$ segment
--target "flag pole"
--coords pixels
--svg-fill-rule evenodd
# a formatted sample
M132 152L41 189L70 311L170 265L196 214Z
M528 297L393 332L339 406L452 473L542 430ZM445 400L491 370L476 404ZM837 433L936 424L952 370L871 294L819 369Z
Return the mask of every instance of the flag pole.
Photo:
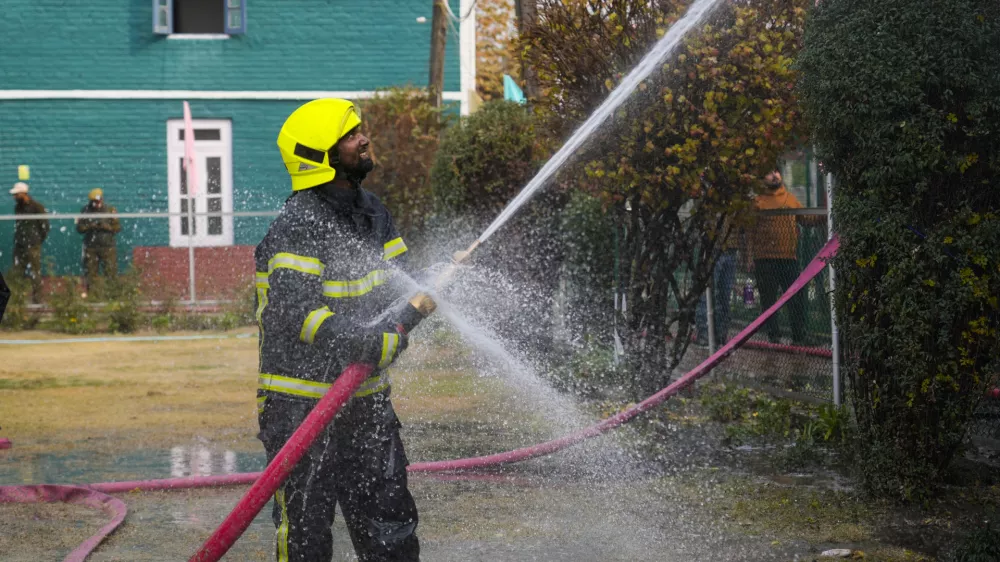
M197 179L194 145L193 123L188 102L183 101L185 140L185 149L184 166L187 177L188 195L187 215L188 219L188 248L189 282L189 297L192 304L196 303L195 274L194 241L195 226L194 217L195 196L197 185Z

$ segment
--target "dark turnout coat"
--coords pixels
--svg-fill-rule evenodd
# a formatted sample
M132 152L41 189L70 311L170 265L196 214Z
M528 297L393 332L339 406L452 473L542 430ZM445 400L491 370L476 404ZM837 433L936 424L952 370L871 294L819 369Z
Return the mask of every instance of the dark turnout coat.
M401 323L407 332L421 319L419 313L405 301L390 310L405 293L396 269L408 250L385 207L373 194L360 188L348 190L329 184L298 192L288 199L255 252L257 307L260 343L260 390L317 399L347 365L358 361L384 367L391 361L400 343L396 328ZM358 393L381 391L389 385L378 368Z

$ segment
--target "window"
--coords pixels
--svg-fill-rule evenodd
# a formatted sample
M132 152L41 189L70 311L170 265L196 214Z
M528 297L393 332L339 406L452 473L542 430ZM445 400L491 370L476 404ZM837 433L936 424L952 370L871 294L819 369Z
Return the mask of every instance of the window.
M193 120L193 130L196 168L198 185L193 191L188 184L187 174L183 164L185 133L183 119L167 121L168 194L169 212L182 214L170 218L170 246L185 247L190 243L196 246L223 246L233 244L233 225L232 216L223 214L232 212L231 121L226 120ZM189 213L194 215L192 222Z
M173 34L196 35L234 35L246 33L246 0L153 0L153 33L167 35Z

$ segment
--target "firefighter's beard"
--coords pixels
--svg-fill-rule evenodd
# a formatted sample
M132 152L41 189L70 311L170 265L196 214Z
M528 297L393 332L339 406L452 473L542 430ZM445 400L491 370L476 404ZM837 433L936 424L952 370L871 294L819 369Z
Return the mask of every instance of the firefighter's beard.
M338 174L343 173L344 177L349 180L352 184L360 184L367 176L367 174L373 170L374 166L373 160L369 157L362 157L356 164L348 167L341 164L337 166L336 170Z

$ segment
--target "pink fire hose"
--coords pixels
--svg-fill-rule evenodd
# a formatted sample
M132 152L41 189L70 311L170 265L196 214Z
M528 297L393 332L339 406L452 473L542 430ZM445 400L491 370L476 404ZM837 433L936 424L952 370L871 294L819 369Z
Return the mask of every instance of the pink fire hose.
M352 364L336 380L333 385L319 401L260 476L217 529L205 542L190 560L199 562L218 561L232 546L288 476L313 443L325 429L340 409L373 371L372 365Z
M321 432L373 369L365 365L352 365L340 376L263 473L254 473L139 481L98 483L85 486L91 492L116 493L137 490L165 490L253 483L253 485L219 527L205 542L190 560L201 562L214 562L219 560L242 534ZM675 382L638 404L592 426L555 440L498 454L455 460L415 463L408 467L409 472L424 473L464 470L517 462L553 453L586 439L600 435L631 420L640 414L662 403L706 374L747 340L782 306L820 272L840 245L835 238L828 242L780 299L721 349ZM86 556L125 517L123 512L84 545L89 545L82 557ZM0 502L16 500L7 499L15 491L33 486L0 486ZM71 554L67 561L83 561ZM82 551L83 544L74 553Z
M103 539L117 528L124 520L127 513L127 507L123 501L100 492L82 487L63 485L31 485L27 486L0 486L0 503L50 503L59 502L85 506L103 511L112 516L112 520L106 524L64 558L64 562L83 562L92 550L96 548Z

